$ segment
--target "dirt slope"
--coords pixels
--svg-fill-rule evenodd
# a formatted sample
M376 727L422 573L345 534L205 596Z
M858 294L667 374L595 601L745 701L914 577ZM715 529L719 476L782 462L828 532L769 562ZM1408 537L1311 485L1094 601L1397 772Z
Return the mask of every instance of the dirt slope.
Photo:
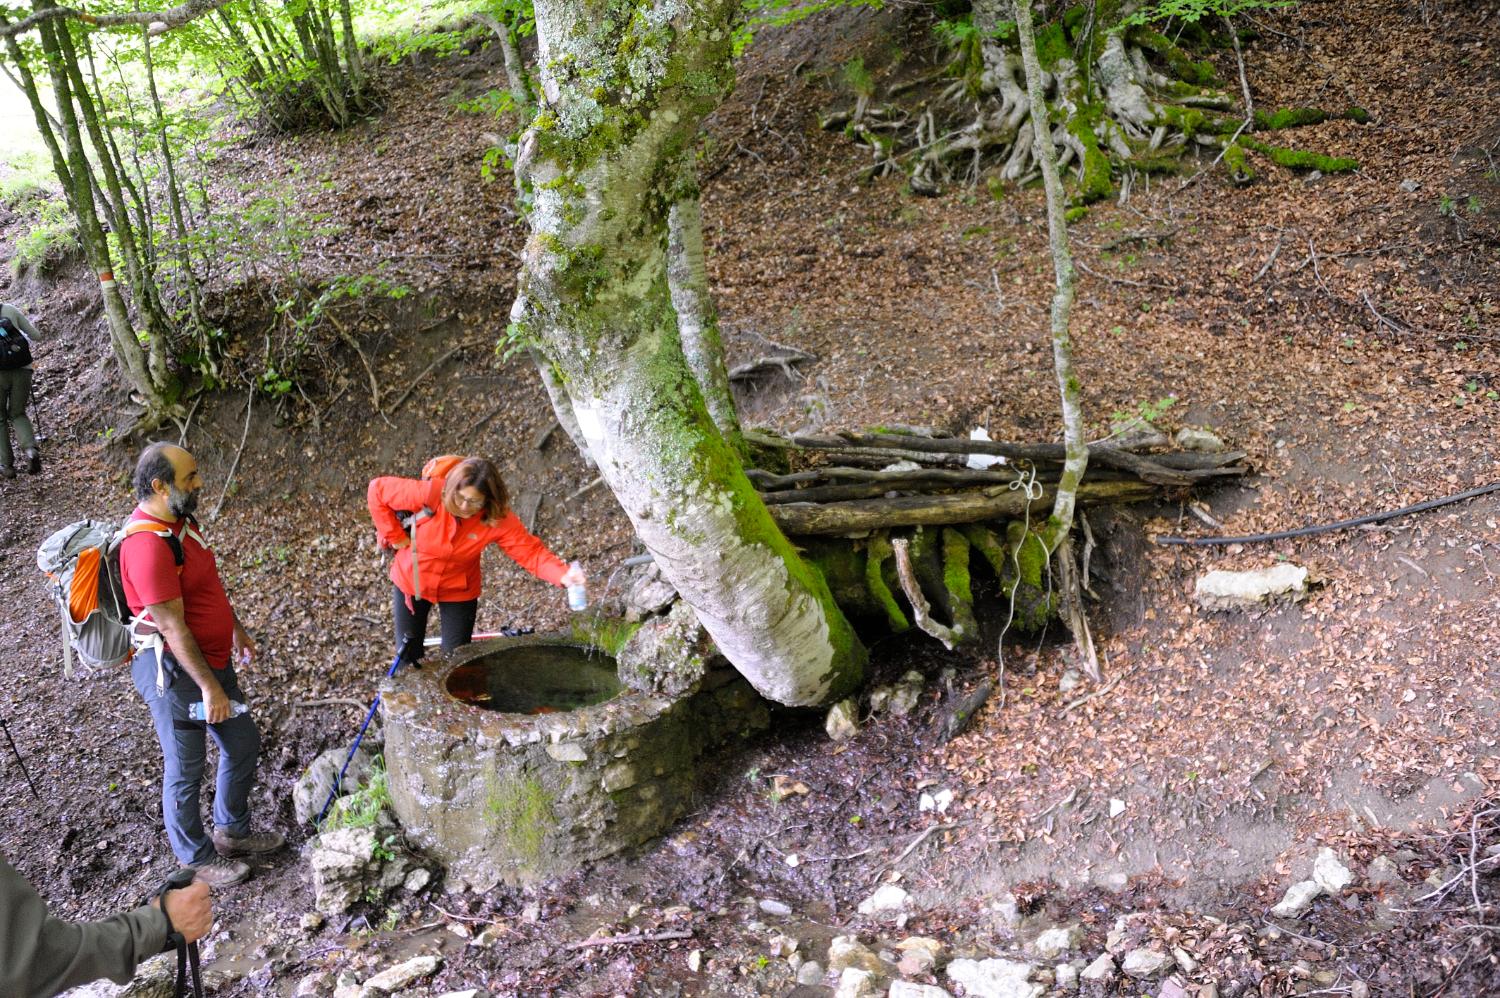
M949 692L1001 673L995 653L950 657L917 640L878 643L875 670L888 680L914 667L934 681L914 719L875 721L851 748L832 748L809 715L783 715L771 739L725 759L705 782L703 806L658 846L537 890L405 901L400 932L287 932L312 899L294 855L273 859L250 888L225 894L218 960L247 975L223 994L283 993L312 969L381 967L417 947L442 947L449 962L432 987L486 986L495 994L761 994L791 985L784 962L759 960L773 928L817 942L876 924L852 912L889 868L928 908L910 925L958 946L1003 947L1009 935L985 904L1010 886L1044 912L1084 914L1093 940L1120 910L1207 910L1254 921L1322 843L1364 862L1414 824L1425 830L1495 787L1500 500L1495 495L1376 529L1216 550L1150 546L1151 533L1219 533L1173 506L1098 519L1102 642L1116 686L1082 706L1058 689L1068 652L1049 643L1005 647L1004 690L965 736L944 746L932 730ZM1244 190L1212 171L1185 188L1173 177L1092 212L1072 230L1083 271L1075 317L1080 375L1096 429L1118 410L1160 409L1162 426L1209 425L1255 460L1254 480L1206 498L1224 533L1241 534L1367 514L1498 480L1500 199L1496 4L1311 3L1271 20L1246 55L1258 106L1360 104L1373 123L1331 122L1293 135L1305 147L1361 159L1358 174L1315 178L1269 166ZM541 493L537 532L602 578L631 550L626 523L559 433L536 445L551 416L529 369L494 358L520 239L504 185L475 182L487 124L452 107L498 73L486 55L390 69L388 113L344 136L246 145L228 167L240 180L300 169L320 180L306 202L349 226L314 256L329 273L387 267L419 293L359 334L374 362L386 416L375 413L361 360L348 351L314 422L230 395L204 405L186 438L207 469L210 509L246 441L213 536L234 598L270 653L248 682L267 735L257 813L289 824L288 784L311 756L351 736L386 654L388 586L371 545L360 500L371 474L412 471L438 450L493 454L519 490ZM918 43L924 29L898 12L795 26L753 48L735 94L712 120L704 212L732 364L790 346L818 355L801 384L769 378L743 400L749 417L787 429L898 421L964 430L985 420L995 438L1054 439L1056 409L1044 326L1050 279L1039 191L913 198L892 182L858 185L856 151L815 127L815 112L844 101L831 81L850 55ZM96 918L142 895L172 867L159 831L159 760L144 708L120 675L64 681L31 553L48 530L85 514L123 515L129 455L106 439L116 398L86 283L10 290L59 336L40 351L49 473L0 484L0 574L13 609L0 620L0 708L47 797L33 802L7 758L0 849L66 913ZM1308 929L1338 947L1305 945L1379 993L1437 993L1446 967L1400 936L1367 937L1355 912ZM1322 582L1306 603L1247 617L1207 616L1189 606L1193 580L1209 567L1253 567L1285 559L1310 566ZM480 626L562 624L563 599L499 560L490 563ZM687 927L692 942L564 951L559 945L591 934ZM1289 994L1278 948L1264 942L1262 968L1220 971L1219 981ZM934 821L916 808L921 788L956 792L945 827L904 852ZM500 922L504 945L467 950L443 923ZM765 777L779 772L807 783L810 794L771 802ZM750 910L758 897L783 899L797 914L783 925ZM1488 985L1469 960L1446 993L1482 994ZM704 973L685 969L689 948L705 950Z

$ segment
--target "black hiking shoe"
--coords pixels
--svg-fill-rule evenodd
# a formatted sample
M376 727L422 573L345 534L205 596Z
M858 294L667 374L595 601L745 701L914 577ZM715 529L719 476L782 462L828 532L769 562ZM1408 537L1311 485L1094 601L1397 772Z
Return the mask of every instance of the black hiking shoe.
M35 475L40 473L42 469L42 461L38 449L34 447L27 452L27 470L29 474Z

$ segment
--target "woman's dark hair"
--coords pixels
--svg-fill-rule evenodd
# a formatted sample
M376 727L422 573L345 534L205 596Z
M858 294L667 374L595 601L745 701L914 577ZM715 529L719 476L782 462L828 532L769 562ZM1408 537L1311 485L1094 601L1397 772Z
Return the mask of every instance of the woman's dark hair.
M151 499L154 494L153 483L158 480L175 487L176 471L168 456L168 450L174 446L167 442L159 442L151 443L141 454L132 479L137 499L143 501Z
M448 473L444 487L445 496L451 499L462 488L471 487L477 489L485 498L483 519L485 523L492 525L499 522L509 511L509 498L507 486L495 467L487 458L471 457L463 460Z

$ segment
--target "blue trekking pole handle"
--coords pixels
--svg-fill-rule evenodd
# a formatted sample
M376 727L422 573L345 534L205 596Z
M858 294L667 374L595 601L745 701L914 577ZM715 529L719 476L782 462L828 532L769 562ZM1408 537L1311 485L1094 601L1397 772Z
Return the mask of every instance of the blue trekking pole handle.
M380 694L377 692L355 740L335 780L328 797L315 822L315 826L321 826L341 786L342 781L367 729L377 710L380 702ZM394 675L410 649L415 638L415 633L407 633L386 675L387 680Z

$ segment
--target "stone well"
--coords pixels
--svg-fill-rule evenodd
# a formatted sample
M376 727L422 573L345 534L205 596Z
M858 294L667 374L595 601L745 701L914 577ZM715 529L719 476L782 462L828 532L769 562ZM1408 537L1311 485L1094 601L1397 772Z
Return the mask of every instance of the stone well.
M708 669L682 696L664 697L625 688L617 678L614 658L560 635L530 635L481 641L416 669L404 669L382 687L386 763L394 808L410 840L447 866L450 880L485 890L498 882L523 883L549 877L645 841L665 831L690 805L699 757L720 742L767 725L767 708L746 682L730 669Z

